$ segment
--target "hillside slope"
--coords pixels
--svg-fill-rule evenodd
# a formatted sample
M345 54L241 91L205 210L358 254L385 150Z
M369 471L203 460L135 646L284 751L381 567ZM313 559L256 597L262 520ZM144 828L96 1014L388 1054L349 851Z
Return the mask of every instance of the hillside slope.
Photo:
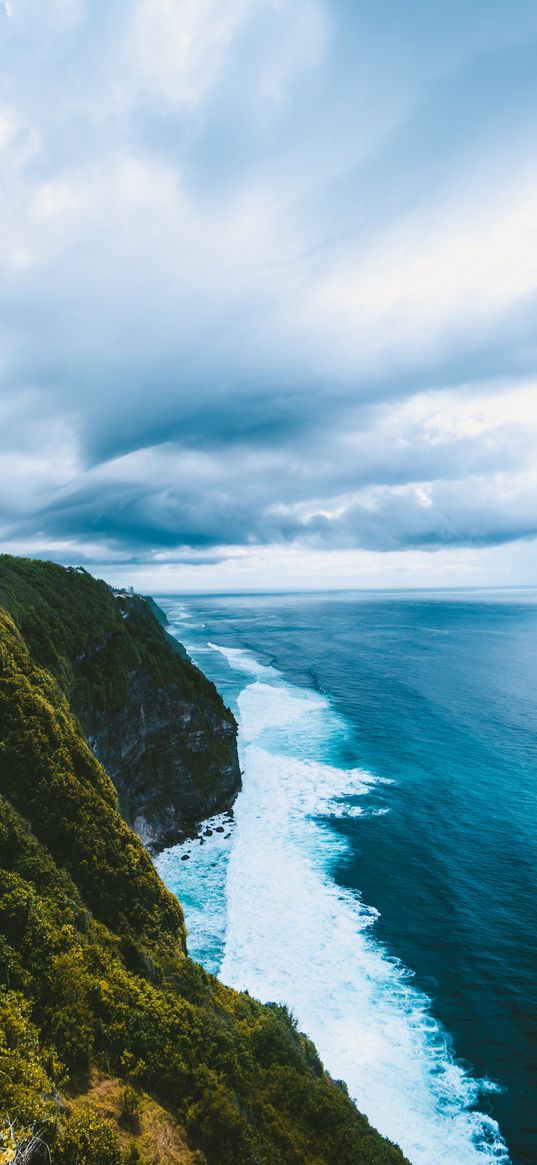
M66 569L54 564L0 555L0 605L12 615L35 661L50 671L60 684L92 748L116 786L122 814L152 850L171 844L194 829L199 821L231 806L241 785L236 743L236 723L211 682L197 669L161 624L167 620L156 604L137 595L116 592L81 569Z
M343 1089L325 1074L312 1044L299 1033L283 1008L261 1004L220 984L186 956L183 916L178 902L162 885L142 844L117 812L113 786L87 745L55 678L34 662L10 616L0 610L0 1044L0 1113L5 1160L23 1161L33 1136L49 1146L53 1165L164 1165L164 1161L187 1165L405 1165L401 1153L377 1134L356 1110ZM34 1159L47 1159L38 1142Z

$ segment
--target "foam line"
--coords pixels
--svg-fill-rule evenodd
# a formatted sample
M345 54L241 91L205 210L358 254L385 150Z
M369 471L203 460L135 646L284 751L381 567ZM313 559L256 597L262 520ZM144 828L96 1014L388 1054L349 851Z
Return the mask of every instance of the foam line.
M477 1081L452 1056L448 1038L432 1015L428 998L413 986L411 974L374 939L375 914L359 897L338 887L329 872L345 841L318 822L318 815L337 811L338 800L352 793L366 799L376 780L369 774L316 762L312 755L324 732L325 742L340 729L325 697L283 684L273 668L271 684L256 678L239 696L241 757L245 785L236 805L236 832L228 866L226 947L220 973L222 980L262 999L284 1002L292 1008L301 1026L315 1041L325 1064L334 1076L345 1080L354 1099L376 1127L400 1145L414 1165L505 1165L509 1159L495 1120L472 1109L483 1091L495 1085ZM247 653L224 651L231 665L258 677L260 673ZM310 756L296 756L303 741L309 741Z
M378 806L378 798L389 781L357 768L344 769L336 761L348 729L324 695L287 684L275 668L258 661L252 652L211 643L196 646L194 656L214 650L225 658L236 677L243 789L235 805L235 826L230 839L216 833L209 843L192 851L189 862L181 862L181 846L158 859L162 875L184 900L192 953L227 983L263 999L287 1003L314 1042L332 1076L345 1080L360 1109L381 1132L397 1142L414 1165L509 1165L509 1157L495 1120L476 1110L482 1093L498 1090L493 1081L475 1079L453 1056L448 1035L434 1019L429 998L413 985L411 972L384 949L375 936L376 911L334 881L332 871L346 844L344 838L329 827L331 817L388 813L388 806Z

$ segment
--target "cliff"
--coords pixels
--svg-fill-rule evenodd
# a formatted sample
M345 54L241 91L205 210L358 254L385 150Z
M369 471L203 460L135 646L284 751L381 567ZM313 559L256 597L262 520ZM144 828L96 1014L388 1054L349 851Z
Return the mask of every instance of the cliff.
M48 669L58 680L94 752L113 781L118 794L121 813L153 852L194 831L198 822L215 813L231 807L241 785L236 743L236 723L211 682L191 662L183 648L165 630L167 619L155 602L126 592L116 592L81 569L65 569L54 564L9 557L0 555L0 605L12 615L35 661Z
M69 645L73 637L88 659L102 659L117 630L107 596L66 573L68 586L98 598L110 627L84 609L54 642L46 625L30 651L12 618L0 609L0 1159L6 1162L50 1161L51 1165L265 1165L405 1165L401 1152L376 1133L351 1103L345 1089L327 1076L310 1041L300 1034L284 1008L260 1003L225 987L188 959L181 907L159 879L143 845L118 812L114 786L88 746L70 707L78 673ZM39 618L19 595L17 622L39 633ZM63 683L34 659L38 649L49 653ZM167 686L168 656L158 683ZM54 627L61 631L61 595ZM141 643L140 656L148 664L147 644ZM148 628L142 606L141 636Z

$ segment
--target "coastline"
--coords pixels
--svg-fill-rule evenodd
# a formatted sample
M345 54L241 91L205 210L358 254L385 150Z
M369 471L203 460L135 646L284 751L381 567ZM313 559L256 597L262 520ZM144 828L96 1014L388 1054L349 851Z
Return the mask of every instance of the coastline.
M190 654L215 677L222 667L207 667L213 652L231 669L227 683L236 687L239 715L239 747L245 784L236 804L236 821L227 854L214 861L211 843L195 856L201 892L196 902L196 869L189 868L186 901L182 869L176 868L182 854L168 850L158 865L168 885L174 860L178 891L183 897L195 956L232 986L290 1006L303 1029L314 1039L331 1074L345 1079L356 1102L383 1133L393 1139L395 1124L402 1149L415 1165L430 1165L431 1155L447 1165L483 1165L510 1160L492 1118L474 1111L482 1090L493 1086L470 1076L452 1054L449 1037L432 1017L430 1000L413 985L410 971L386 952L375 938L376 912L335 883L330 871L345 842L330 828L330 819L367 815L367 799L379 792L380 779L360 770L346 770L311 758L311 746L326 755L332 748L326 734L338 735L345 729L322 693L292 687L279 673L240 648L219 645L211 628L190 638L184 620L175 625L176 634L183 634ZM225 929L199 930L199 919L206 919L207 895L218 894L225 913ZM274 939L266 923L273 918L277 927L286 964L274 966ZM408 1128L408 1112L414 1112L413 1128ZM309 741L310 758L303 755L305 741ZM374 814L387 811L375 802ZM360 1049L358 1063L352 1047ZM221 883L215 886L215 868Z

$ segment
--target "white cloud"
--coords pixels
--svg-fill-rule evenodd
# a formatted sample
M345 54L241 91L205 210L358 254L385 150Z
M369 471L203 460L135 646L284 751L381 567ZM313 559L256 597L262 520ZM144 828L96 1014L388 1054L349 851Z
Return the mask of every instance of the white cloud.
M57 0L49 7L22 0L15 10L0 91L0 144L6 175L1 194L2 390L6 397L32 387L38 416L47 415L43 443L28 443L22 407L5 453L4 517L20 519L22 534L82 548L85 523L90 544L117 553L171 553L175 544L264 543L303 536L328 546L391 546L439 540L525 537L536 498L531 464L537 438L535 329L527 305L537 290L537 176L522 131L531 105L521 90L516 121L521 143L499 141L495 180L491 181L489 121L457 126L446 144L441 131L454 123L465 92L479 104L489 25L472 13L467 40L458 31L449 51L435 44L421 66L413 38L398 24L389 36L374 12L312 0L138 0L131 6L103 6ZM481 48L474 81L471 66L475 44ZM449 80L449 67L469 70ZM495 23L494 48L503 43Z
M37 191L33 201L33 216L39 224L63 215L74 206L75 200L74 191L65 183L57 182L44 184Z
M216 564L183 564L175 562L115 565L103 560L95 569L100 576L117 585L132 585L139 590L156 594L205 591L306 590L372 588L466 587L535 585L535 561L537 546L536 541L520 546L496 547L484 550L460 549L440 550L433 554L417 551L396 552L382 555L366 551L327 551L315 553L303 548L283 548L277 544L247 552L241 548Z
M262 64L259 77L259 95L278 105L285 104L290 94L301 82L303 73L315 68L321 63L329 38L329 24L326 7L311 0L294 0L286 5L273 0L271 7L280 14L281 34L271 48Z
M219 81L225 68L229 47L242 23L254 6L251 0L228 0L223 4L217 0L139 0L135 13L132 33L128 40L127 54L138 69L141 81L149 92L172 105L196 106Z
M13 123L9 116L4 112L0 114L0 148L2 148L11 138L13 131Z
M502 187L484 195L465 197L461 190L457 201L445 200L403 216L396 224L367 243L361 252L349 247L344 255L340 254L306 291L297 313L300 327L311 329L313 325L321 347L324 336L330 336L330 345L337 343L340 356L350 371L369 357L377 364L391 352L426 352L451 333L489 328L524 297L537 293L537 172L507 177Z

